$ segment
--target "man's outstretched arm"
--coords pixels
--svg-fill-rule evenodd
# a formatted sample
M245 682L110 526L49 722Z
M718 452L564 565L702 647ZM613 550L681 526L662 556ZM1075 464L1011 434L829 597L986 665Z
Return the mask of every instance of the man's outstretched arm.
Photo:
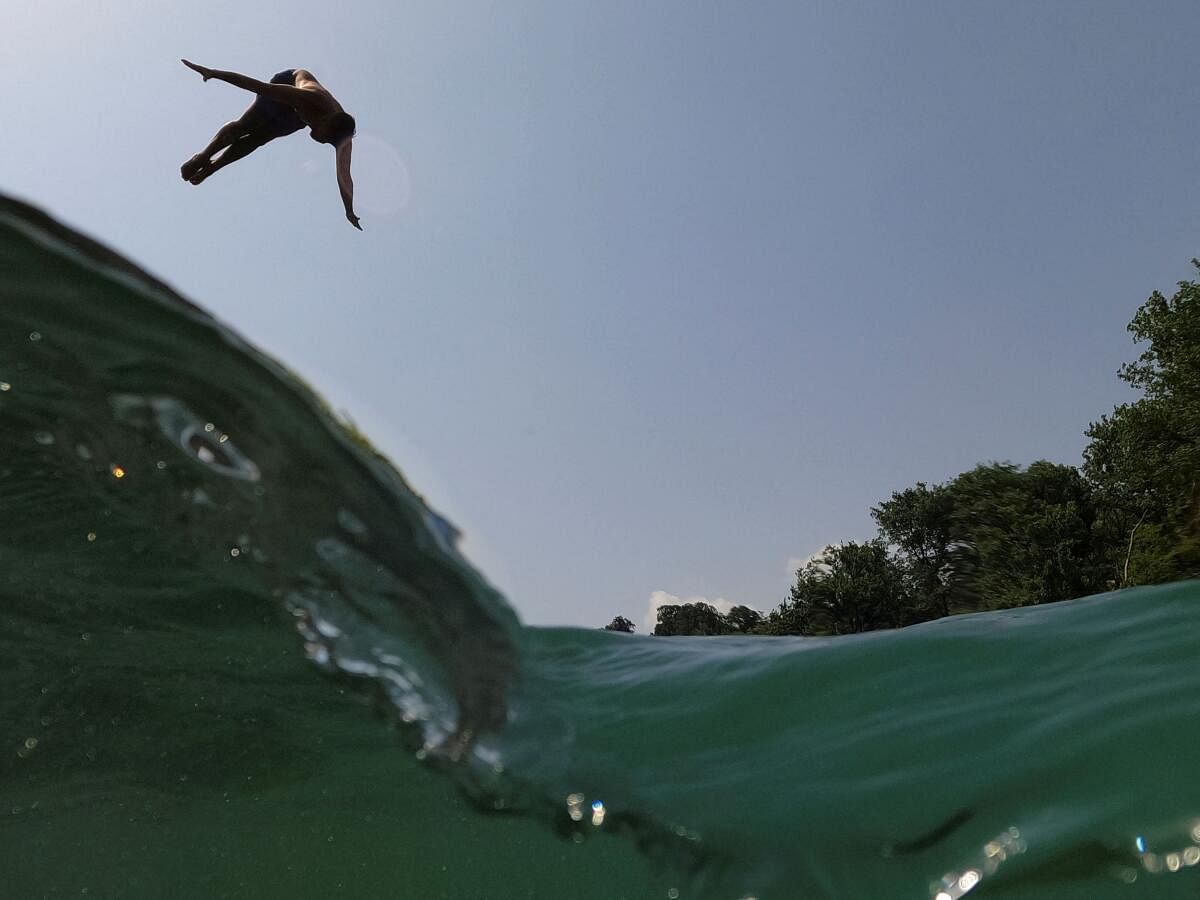
M200 74L205 81L214 78L224 81L242 89L276 100L295 107L310 99L310 93L293 86L263 82L247 76L232 72L206 68L182 58L184 65Z
M348 221L361 231L362 227L359 223L359 219L353 212L353 196L354 188L350 168L351 164L352 140L347 139L336 147L336 167L338 184Z

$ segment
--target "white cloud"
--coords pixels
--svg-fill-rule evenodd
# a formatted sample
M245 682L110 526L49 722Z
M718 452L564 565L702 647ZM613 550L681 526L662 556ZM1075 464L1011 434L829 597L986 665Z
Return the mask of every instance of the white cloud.
M786 569L789 578L794 579L797 571L812 562L818 562L822 560L828 547L828 545L815 552L803 557L797 557L795 556L787 558Z
M789 578L794 578L797 571L818 557L821 553L815 553L805 557L798 557L794 556L788 558L785 567L785 571Z
M722 598L711 599L701 596L691 596L684 598L658 590L650 594L647 610L643 618L640 628L642 634L653 634L657 621L657 609L662 606L698 603L706 603L714 607L719 613L726 614L737 604Z
M818 550L806 556L790 556L786 562L786 572L790 579L794 580L797 570L803 568L811 562L821 562L827 550L841 545L851 540L861 543L869 539L849 539L829 543Z

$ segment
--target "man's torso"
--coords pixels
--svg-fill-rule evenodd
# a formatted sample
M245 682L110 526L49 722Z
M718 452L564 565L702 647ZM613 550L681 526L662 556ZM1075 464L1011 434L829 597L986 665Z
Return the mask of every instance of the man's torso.
M311 101L295 104L296 111L310 128L314 123L322 121L335 113L343 111L342 107L329 91L320 83L310 71L296 68L293 72L293 84L296 88L312 93Z

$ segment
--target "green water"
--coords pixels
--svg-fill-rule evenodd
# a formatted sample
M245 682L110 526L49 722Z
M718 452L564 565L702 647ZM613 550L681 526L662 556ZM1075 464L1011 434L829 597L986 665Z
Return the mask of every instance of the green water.
M950 619L896 632L837 639L648 638L577 629L529 629L455 550L453 529L291 374L130 264L13 201L0 201L0 755L0 896L683 897L741 898L1194 897L1200 894L1200 648L1195 620L1200 584L1143 589L1030 609Z

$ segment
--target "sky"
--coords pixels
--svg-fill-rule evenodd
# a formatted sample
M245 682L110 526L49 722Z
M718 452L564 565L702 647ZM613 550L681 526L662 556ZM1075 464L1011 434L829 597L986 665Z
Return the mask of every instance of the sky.
M1115 374L1137 351L1124 327L1152 289L1170 293L1200 253L1198 4L1194 2L730 2L638 0L515 2L167 3L47 0L6 10L0 190L31 202L127 255L290 367L354 420L430 502L465 530L464 549L529 624L603 625L620 613L644 629L655 603L698 598L770 610L785 597L796 565L829 543L873 536L870 507L918 481L941 482L983 461L1079 463L1089 422L1135 396ZM283 68L308 67L359 121L353 160L360 234L342 216L331 149L299 134L274 142L194 188L181 181L178 168L253 97L184 69L179 57L265 79Z

